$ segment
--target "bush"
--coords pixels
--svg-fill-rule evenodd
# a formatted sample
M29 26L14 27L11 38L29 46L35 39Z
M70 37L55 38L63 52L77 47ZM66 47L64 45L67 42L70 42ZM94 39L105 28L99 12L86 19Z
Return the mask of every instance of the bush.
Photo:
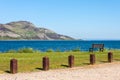
M80 48L76 48L76 49L71 50L74 52L80 52Z
M16 52L21 53L34 53L36 51L31 48L23 48L21 49L20 49Z
M60 49L57 49L56 52L61 52Z
M12 50L9 50L5 53L16 53L18 51L14 50L10 49Z
M53 49L49 49L45 52L54 52L54 50Z

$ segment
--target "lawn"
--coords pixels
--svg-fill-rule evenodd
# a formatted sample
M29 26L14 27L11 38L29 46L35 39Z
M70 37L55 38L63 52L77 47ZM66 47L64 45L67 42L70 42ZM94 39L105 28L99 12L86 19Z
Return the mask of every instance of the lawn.
M54 69L67 68L66 66L68 65L68 56L70 55L74 55L75 57L75 67L80 66L89 65L90 61L89 63L89 55L92 53L86 52L43 52L39 53L1 53L0 56L0 73L2 73L10 71L10 60L14 58L18 60L18 72L29 72L38 71L42 69L42 58L45 56L49 57L50 61L50 69ZM105 52L94 52L94 53L96 56L96 64L106 63L108 59L107 60L107 55L108 51L103 51ZM120 61L120 50L112 50L113 54L114 61Z

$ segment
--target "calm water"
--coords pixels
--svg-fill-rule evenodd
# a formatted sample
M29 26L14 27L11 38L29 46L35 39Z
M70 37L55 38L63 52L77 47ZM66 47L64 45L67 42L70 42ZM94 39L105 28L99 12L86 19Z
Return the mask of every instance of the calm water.
M105 48L112 49L120 49L120 41L0 41L0 51L3 52L7 51L12 49L17 50L21 48L32 48L36 50L45 51L49 49L58 50L58 49L62 51L72 50L78 48L80 48L81 51L88 51L88 50L91 46L93 43L101 43L105 45Z

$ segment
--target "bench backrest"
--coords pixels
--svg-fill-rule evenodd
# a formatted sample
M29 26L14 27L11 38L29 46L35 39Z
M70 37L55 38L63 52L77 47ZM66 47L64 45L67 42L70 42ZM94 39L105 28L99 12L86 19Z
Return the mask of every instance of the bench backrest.
M104 44L92 44L92 48L102 48L103 49L104 48Z

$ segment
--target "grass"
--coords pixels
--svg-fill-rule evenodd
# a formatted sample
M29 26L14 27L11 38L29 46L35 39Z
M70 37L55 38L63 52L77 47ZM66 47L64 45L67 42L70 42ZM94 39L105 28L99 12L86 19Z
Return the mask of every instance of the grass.
M48 56L50 60L50 69L55 69L64 68L68 68L66 67L68 64L68 56L70 55L74 55L75 57L75 65L76 67L79 66L89 65L89 54L91 53L87 52L44 52L44 53L42 52L40 53L1 53L0 56L0 73L8 72L10 69L9 70L10 66L9 68L10 62L10 60L14 58L18 60L18 72L27 72L40 71L38 70L42 69L42 59L44 56ZM96 64L105 63L107 62L107 55L108 51L104 51L106 52L94 52L94 53L96 56ZM114 57L114 61L120 61L120 50L112 50Z

